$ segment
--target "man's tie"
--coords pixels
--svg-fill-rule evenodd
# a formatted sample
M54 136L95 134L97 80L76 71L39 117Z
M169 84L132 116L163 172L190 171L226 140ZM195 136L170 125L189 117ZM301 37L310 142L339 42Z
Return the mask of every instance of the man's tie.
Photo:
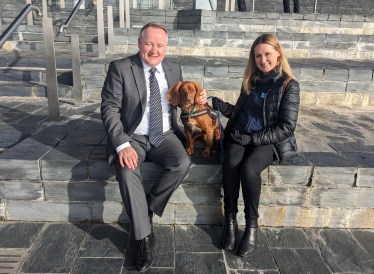
M159 88L157 80L155 76L156 68L154 67L149 70L150 74L150 115L149 142L156 147L163 141L163 121L162 110L161 97Z

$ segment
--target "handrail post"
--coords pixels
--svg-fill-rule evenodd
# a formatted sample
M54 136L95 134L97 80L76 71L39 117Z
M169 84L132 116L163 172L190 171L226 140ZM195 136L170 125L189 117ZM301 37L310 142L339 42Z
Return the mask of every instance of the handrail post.
M125 15L124 0L119 0L119 19L120 23L119 21L120 28L125 28Z
M229 11L229 4L230 0L226 0L225 3L225 11Z
M126 17L126 28L130 28L130 5L129 0L125 0Z
M255 2L255 0L253 0L252 5L252 12L254 12Z
M58 90L57 75L56 66L55 51L53 30L52 19L53 18L43 17L42 20L43 27L44 45L46 72L47 94L48 100L49 120L52 122L60 122L60 112Z
M77 105L82 104L83 102L82 86L81 71L81 61L80 57L79 40L79 35L75 34L72 34L70 38L71 38L72 61L73 79L73 84L74 104Z
M107 12L108 30L108 52L110 53L114 53L114 36L113 19L113 10L112 6L107 6Z
M2 34L2 20L0 15L0 37Z
M313 13L317 13L317 0L314 0L314 9Z
M234 11L235 11L235 0L231 0L231 9L229 10Z
M137 9L137 0L133 0L133 9Z
M32 26L33 26L33 13L31 12L29 12L27 16L27 25ZM32 4L32 1L30 0L26 0L26 4Z
M60 0L60 7L61 9L65 9L66 5L65 0Z
M159 9L164 9L164 5L165 6L164 0L159 0Z
M97 19L98 39L98 44L99 58L105 57L105 40L104 27L103 8L103 0L97 0Z
M43 16L44 17L48 17L48 11L47 4L47 0L42 0L42 4L43 12L42 10Z

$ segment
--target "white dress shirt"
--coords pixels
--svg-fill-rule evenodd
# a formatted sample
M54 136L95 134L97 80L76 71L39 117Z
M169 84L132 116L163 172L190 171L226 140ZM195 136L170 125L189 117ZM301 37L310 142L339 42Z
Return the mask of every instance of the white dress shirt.
M161 95L161 99L163 116L163 132L170 130L172 126L172 110L171 105L166 98L166 93L169 89L166 78L164 70L161 63L156 66L156 70L155 74L159 87ZM134 134L141 135L149 135L150 106L150 83L149 85L150 72L148 71L152 68L146 64L142 61L146 81L147 95L147 101L145 111L141 121L137 128L135 129ZM121 150L131 145L127 142L116 148L117 154Z

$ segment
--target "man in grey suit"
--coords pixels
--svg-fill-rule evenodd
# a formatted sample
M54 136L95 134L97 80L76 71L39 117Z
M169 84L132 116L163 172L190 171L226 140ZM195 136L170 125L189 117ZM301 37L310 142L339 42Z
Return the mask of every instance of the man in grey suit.
M152 227L153 212L161 217L170 197L188 173L190 168L190 160L185 150L187 139L177 124L177 110L166 100L166 92L173 85L182 80L181 69L179 64L164 60L167 46L167 30L159 23L149 23L142 28L138 40L139 53L129 57L111 62L102 91L101 115L108 136L107 149L107 157L110 165L114 164L122 198L128 215L133 223L135 238L140 244L136 262L137 271L145 271L151 266L153 259L153 250L156 242ZM140 173L140 165L146 158L161 165L162 169L148 195L145 194L142 184L142 177ZM200 104L206 103L206 93L204 90L200 97Z

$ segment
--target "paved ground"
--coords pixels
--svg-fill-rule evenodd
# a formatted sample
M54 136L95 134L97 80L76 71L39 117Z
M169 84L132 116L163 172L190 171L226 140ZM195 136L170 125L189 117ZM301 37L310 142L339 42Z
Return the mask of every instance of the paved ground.
M172 273L181 274L188 273L217 274L222 273L239 274L307 273L319 274L330 273L374 273L374 230L346 230L324 229L283 228L260 227L258 235L259 242L256 251L251 257L243 258L236 255L236 249L232 252L222 251L220 243L221 227L211 226L175 225L177 226L156 225L154 230L158 241L153 266L147 273ZM65 273L82 274L109 273L113 274L136 273L134 262L137 250L137 243L134 239L131 226L126 225L56 223L0 222L0 273ZM242 237L244 228L240 227L237 237L237 244Z

